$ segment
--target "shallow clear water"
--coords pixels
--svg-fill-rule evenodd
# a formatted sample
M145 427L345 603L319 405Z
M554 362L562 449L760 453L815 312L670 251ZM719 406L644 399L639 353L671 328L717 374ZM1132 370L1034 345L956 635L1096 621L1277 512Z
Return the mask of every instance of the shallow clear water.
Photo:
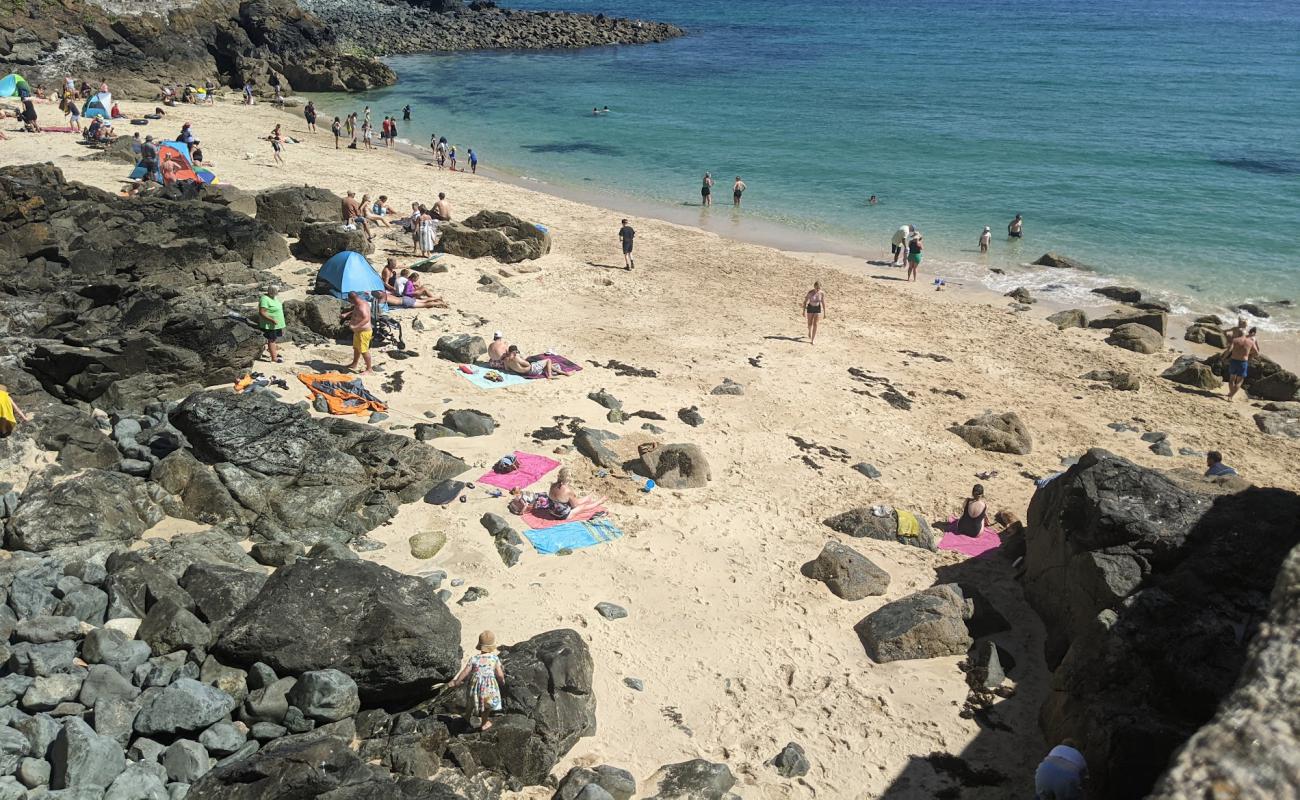
M835 241L838 249L878 258L899 223L921 227L939 271L983 276L982 266L1022 265L1050 249L1095 265L1100 277L1025 272L1003 280L1036 285L1090 286L1126 278L1181 303L1204 309L1242 300L1300 299L1300 3L1269 0L1102 0L1088 3L925 0L910 3L834 0L809 5L761 0L566 0L557 4L515 0L514 7L583 10L672 21L691 33L668 44L549 53L491 52L391 59L402 81L395 87L326 104L331 111L370 104L378 119L411 102L416 116L399 134L419 145L437 132L505 173L681 207L698 206L700 178L708 170L716 180L714 209L698 219L709 226L730 218L730 180L740 174L748 184L743 215ZM1016 212L1027 219L1024 241L1008 241L1005 226ZM994 229L993 252L981 258L974 245L984 224ZM591 107L609 105L613 113L593 118ZM1279 323L1296 313L1274 310Z

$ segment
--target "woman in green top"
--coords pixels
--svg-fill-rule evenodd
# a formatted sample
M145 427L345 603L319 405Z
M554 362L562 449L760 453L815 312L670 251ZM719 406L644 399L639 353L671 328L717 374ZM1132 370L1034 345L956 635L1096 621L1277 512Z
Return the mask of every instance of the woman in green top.
M272 361L281 364L283 360L278 351L278 341L283 334L285 326L283 307L283 302L276 297L277 291L273 286L267 288L259 299L258 318L259 327L266 341L267 350Z

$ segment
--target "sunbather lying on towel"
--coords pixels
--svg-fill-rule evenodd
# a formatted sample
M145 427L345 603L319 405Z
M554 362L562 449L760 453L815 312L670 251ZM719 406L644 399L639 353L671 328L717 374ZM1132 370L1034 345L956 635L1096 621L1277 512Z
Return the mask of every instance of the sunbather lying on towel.
M555 481L545 495L540 495L534 500L531 510L539 516L560 520L564 520L599 506L604 502L604 498L596 499L585 497L579 499L571 484L571 471L567 468L561 468Z
M393 308L410 309L441 308L448 308L447 303L439 297L425 298L394 294L390 292L384 292L384 301Z
M503 368L515 374L527 376L532 375L537 376L544 375L548 380L553 379L556 375L563 376L568 374L553 366L552 360L545 358L530 362L521 356L517 346L510 345L503 361Z

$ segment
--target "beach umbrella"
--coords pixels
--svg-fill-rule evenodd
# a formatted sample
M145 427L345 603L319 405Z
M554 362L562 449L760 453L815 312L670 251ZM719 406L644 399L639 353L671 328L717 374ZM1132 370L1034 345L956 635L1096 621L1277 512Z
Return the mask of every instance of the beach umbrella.
M349 292L368 293L384 293L384 286L379 275L363 255L354 251L343 251L336 254L324 263L317 276L317 284L337 298L344 299Z

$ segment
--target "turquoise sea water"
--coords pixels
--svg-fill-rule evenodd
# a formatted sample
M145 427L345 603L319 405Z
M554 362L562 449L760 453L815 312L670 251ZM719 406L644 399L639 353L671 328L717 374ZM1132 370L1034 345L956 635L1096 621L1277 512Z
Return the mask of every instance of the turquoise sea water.
M876 258L901 222L923 229L936 269L958 277L984 275L982 266L1020 266L1051 249L1096 266L1099 276L1063 276L1061 271L1023 272L987 283L1066 284L1055 292L1064 300L1082 287L1125 280L1156 289L1179 305L1207 309L1245 300L1300 299L1300 4L1291 0L1134 0L1010 2L833 0L819 3L701 0L516 0L510 6L599 12L675 22L689 29L688 37L663 44L566 52L492 52L398 57L390 61L402 81L395 87L326 104L333 111L369 103L378 118L412 104L416 116L399 134L419 145L437 132L505 174L661 205L673 217L725 232L741 219L777 224L792 240ZM709 170L717 181L712 211L698 209L700 177ZM740 174L749 186L740 218L730 208L731 179ZM1008 242L1005 225L1016 212L1026 217L1026 239ZM993 252L983 259L974 246L984 224L994 229ZM1274 308L1274 323L1296 326L1300 313ZM609 105L612 114L592 118L591 107Z

